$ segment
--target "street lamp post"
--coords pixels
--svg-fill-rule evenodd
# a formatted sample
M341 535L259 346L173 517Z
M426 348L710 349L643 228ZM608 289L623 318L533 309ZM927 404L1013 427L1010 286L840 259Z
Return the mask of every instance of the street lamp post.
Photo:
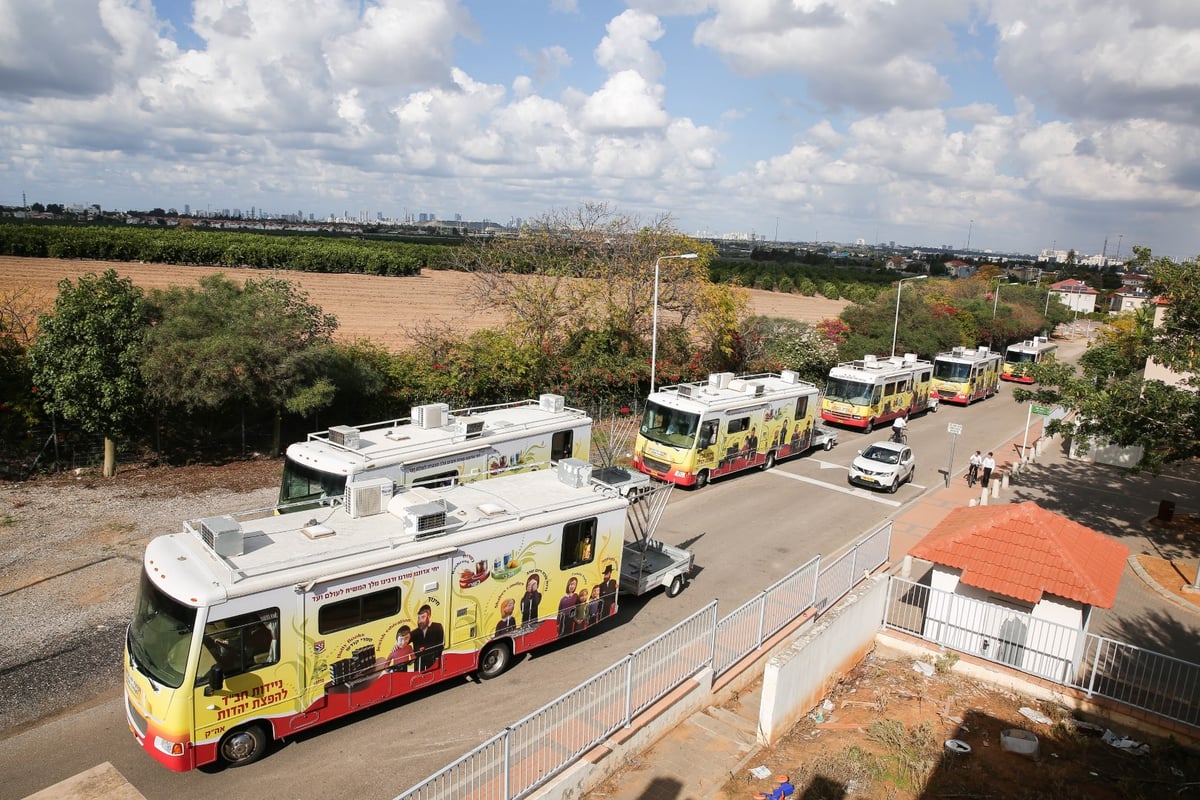
M993 292L994 297L993 312L993 321L995 320L998 308L998 301L1000 282L1005 276L1004 275L995 276L997 284ZM991 348L993 343L994 331L994 323L989 332L989 351Z
M697 253L685 253L674 255L667 255L658 257L655 262L654 273L653 304L652 341L650 387L651 392L655 391L656 381L656 355L659 285L660 265L661 261L671 259L697 259Z
M928 275L919 275L906 278L901 278L898 283L892 346L891 356L895 357L898 328L898 323L901 292L905 281L926 279Z

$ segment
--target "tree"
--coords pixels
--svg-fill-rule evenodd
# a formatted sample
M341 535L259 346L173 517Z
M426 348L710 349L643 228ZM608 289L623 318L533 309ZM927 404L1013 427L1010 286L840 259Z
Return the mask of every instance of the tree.
M1194 260L1177 263L1167 259L1152 259L1150 249L1136 246L1134 262L1151 274L1152 286L1166 306L1162 326L1151 328L1145 314L1102 333L1096 344L1080 359L1079 368L1060 362L1036 365L1031 371L1038 388L1013 390L1015 400L1064 405L1077 411L1073 421L1054 420L1046 425L1049 433L1064 432L1076 437L1077 446L1085 452L1093 440L1123 446L1141 446L1144 456L1136 468L1157 471L1167 464L1200 456L1200 356L1195 343L1200 340L1200 264ZM1144 378L1142 371L1149 357L1185 377L1178 386Z
M38 317L39 334L29 353L36 387L47 410L79 423L85 431L104 436L103 476L115 475L115 440L127 434L141 416L145 395L138 362L150 315L142 291L110 268L99 277L92 273L79 277L77 286L65 279L59 283L53 314Z
M213 410L236 406L266 407L274 411L273 453L280 451L280 418L285 409L308 416L332 403L337 387L324 376L337 354L331 342L337 319L307 301L307 294L295 283L272 277L248 280L240 287L220 273L199 279L200 291L190 287L173 287L150 295L158 319L147 337L142 370L152 398L165 407L176 407L186 411Z

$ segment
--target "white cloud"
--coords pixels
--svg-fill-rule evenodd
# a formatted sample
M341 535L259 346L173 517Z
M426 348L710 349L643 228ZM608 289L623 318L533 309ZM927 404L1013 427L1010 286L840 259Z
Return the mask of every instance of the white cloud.
M618 131L638 131L648 129L661 129L669 123L669 116L662 107L663 87L647 82L641 74L631 69L614 73L599 90L587 99L582 111L582 126L589 131L607 133Z
M650 45L663 36L664 30L657 17L648 13L632 10L627 10L610 21L606 28L606 35L595 51L596 62L611 73L635 71L648 81L654 81L662 77L665 68L661 57Z

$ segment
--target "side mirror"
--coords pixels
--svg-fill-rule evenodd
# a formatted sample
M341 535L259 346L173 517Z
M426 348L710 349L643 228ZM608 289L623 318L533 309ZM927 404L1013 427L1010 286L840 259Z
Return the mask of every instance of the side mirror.
M207 685L205 694L210 695L223 689L223 670L218 664L214 664L210 669L207 675Z

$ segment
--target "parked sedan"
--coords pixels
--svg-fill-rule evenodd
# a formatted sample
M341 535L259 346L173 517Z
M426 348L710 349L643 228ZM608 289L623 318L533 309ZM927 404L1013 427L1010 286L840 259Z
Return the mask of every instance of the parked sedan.
M887 441L882 441L870 445L854 459L849 469L848 478L850 483L894 492L905 482L912 480L915 470L915 458L911 448L904 444Z

